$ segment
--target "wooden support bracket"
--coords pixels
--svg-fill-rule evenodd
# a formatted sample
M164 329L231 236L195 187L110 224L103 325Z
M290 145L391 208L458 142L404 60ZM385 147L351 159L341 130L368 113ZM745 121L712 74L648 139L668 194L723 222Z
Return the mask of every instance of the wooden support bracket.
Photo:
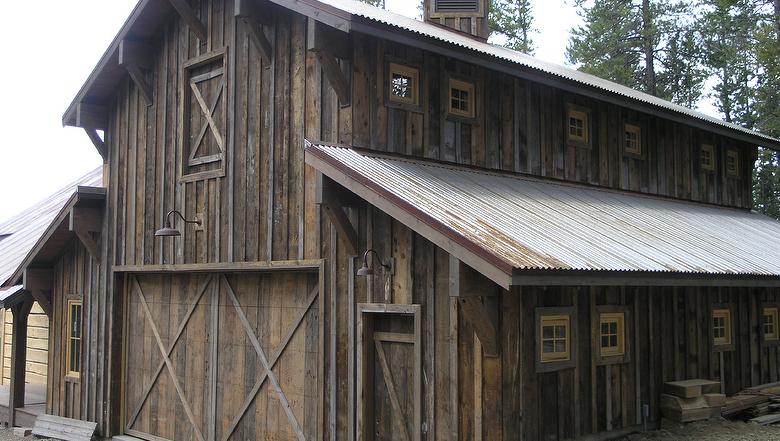
M102 105L82 102L77 105L76 114L76 126L78 127L102 130L106 130L108 127L108 108Z
M150 55L152 51L150 46L144 43L126 39L120 41L118 53L118 65L126 69L132 80L145 99L148 106L153 104L153 89L147 80L144 70L154 67Z
M358 249L358 236L356 231L346 214L342 206L337 199L332 193L326 192L323 195L322 207L344 241L347 247L347 255L357 255Z
M204 24L197 16L186 0L168 0L172 6L177 12L182 19L201 41L206 41L208 35L206 26Z
M23 278L23 288L31 293L32 297L39 303L44 311L51 320L52 316L51 295L53 288L53 271L50 269L28 269L24 269Z
M492 357L497 357L500 353L495 315L488 312L486 303L483 303L482 299L475 297L464 297L459 299L461 309L462 317L471 324L482 346L485 356Z
M449 292L451 297L457 297L461 312L464 319L471 323L482 345L485 356L494 357L500 355L500 346L498 328L498 286L491 280L451 255L449 266Z
M265 14L258 11L253 0L235 0L235 16L241 19L247 25L251 39L260 53L265 63L270 64L272 60L273 52L272 46L265 34L262 25L269 25L273 23L272 17L268 14Z
M103 212L100 208L73 207L69 214L69 230L74 232L95 261L100 261L100 249L97 242L93 237L92 233L100 234L102 228Z
M99 136L96 129L92 128L84 128L87 135L102 158L104 163L107 163L108 159L108 155L106 145L104 141Z
M350 105L351 96L350 83L348 76L342 70L336 58L344 60L350 59L349 35L333 28L322 24L309 17L307 24L307 50L316 54L324 73L337 95L341 106L346 106Z

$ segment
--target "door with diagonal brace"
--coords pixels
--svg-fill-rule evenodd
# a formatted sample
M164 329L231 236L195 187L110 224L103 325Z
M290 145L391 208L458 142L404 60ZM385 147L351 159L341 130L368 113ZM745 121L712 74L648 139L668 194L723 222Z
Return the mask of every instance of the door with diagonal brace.
M147 439L215 441L240 440L316 440L318 436L320 335L319 318L319 293L316 273L265 273L261 274L199 274L131 275L127 281L124 407L125 433Z

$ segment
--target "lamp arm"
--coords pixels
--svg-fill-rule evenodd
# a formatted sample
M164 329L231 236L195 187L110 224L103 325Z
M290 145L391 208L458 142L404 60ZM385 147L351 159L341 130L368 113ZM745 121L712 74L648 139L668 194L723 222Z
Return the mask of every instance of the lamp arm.
M201 221L200 220L196 218L195 220L187 220L182 214L182 213L177 210L173 210L169 211L166 217L166 221L167 225L172 225L171 222L171 216L175 214L178 215L179 218L186 223L194 223L200 225Z
M390 267L391 266L385 264L382 261L381 257L375 250L371 249L367 249L365 252L363 257L365 266L368 267L368 257L369 253L373 253L377 258L379 264L382 268L389 269Z

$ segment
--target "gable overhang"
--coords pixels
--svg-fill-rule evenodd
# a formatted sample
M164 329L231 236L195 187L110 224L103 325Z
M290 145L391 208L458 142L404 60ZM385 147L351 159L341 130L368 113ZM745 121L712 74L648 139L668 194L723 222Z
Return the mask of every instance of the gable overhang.
M27 254L10 277L0 287L6 288L23 283L25 271L29 269L50 268L61 254L67 245L75 235L72 226L74 209L92 209L101 210L105 207L106 189L102 187L93 187L79 186L70 198Z
M400 222L505 289L515 286L697 286L780 287L780 223L765 216L747 211L497 172L318 143L307 143L304 160L319 172Z
M414 47L571 92L704 130L754 145L780 150L779 140L664 101L640 92L570 69L538 61L522 54L522 59L514 60L510 52L428 23L419 22L386 11L372 10L369 15L365 5L354 5L343 0L265 0L269 3L296 12L340 31L361 33ZM133 11L63 115L63 125L105 130L107 125L107 106L121 80L127 75L127 71L119 66L118 53L122 40L149 41L174 11L168 0L141 0ZM351 13L344 5L349 5L362 13Z

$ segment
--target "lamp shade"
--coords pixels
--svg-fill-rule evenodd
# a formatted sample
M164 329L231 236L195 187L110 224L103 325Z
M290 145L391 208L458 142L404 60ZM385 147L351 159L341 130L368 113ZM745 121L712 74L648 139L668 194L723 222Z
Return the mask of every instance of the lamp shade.
M373 275L374 272L372 268L368 267L368 266L365 262L362 267L358 269L357 274L359 276L369 276Z
M166 226L154 232L156 237L161 237L180 236L181 232L177 229L173 228L169 226Z

